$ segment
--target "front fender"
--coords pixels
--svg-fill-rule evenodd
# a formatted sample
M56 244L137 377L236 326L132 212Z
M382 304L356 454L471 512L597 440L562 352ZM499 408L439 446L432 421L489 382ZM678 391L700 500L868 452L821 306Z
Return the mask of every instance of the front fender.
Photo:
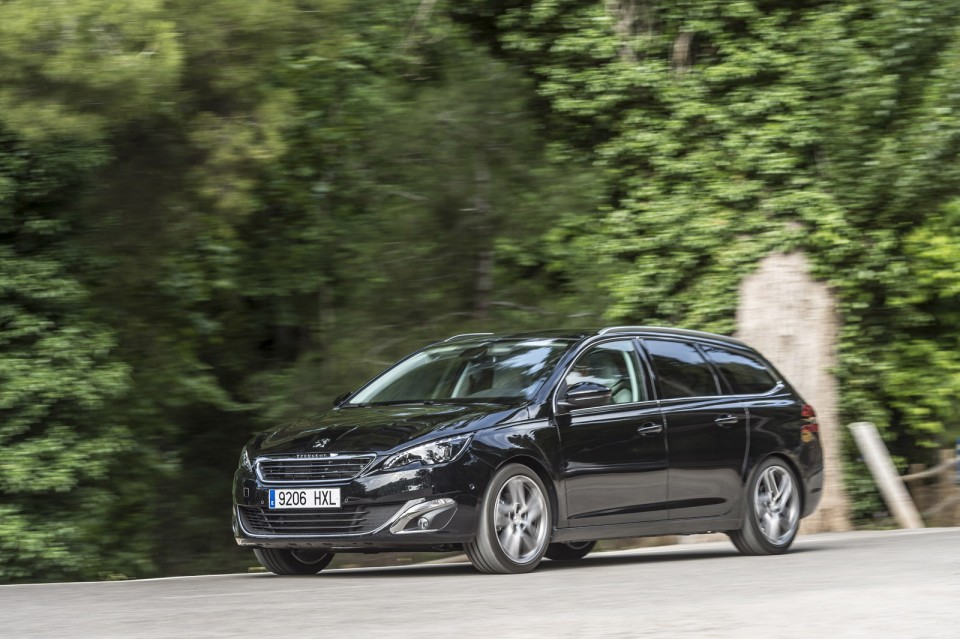
M538 473L549 491L557 521L565 521L565 502L559 478L560 470L557 466L561 461L559 432L552 420L544 418L508 424L478 432L471 446L472 454L490 466L490 478L495 471L506 463L517 462L530 466Z

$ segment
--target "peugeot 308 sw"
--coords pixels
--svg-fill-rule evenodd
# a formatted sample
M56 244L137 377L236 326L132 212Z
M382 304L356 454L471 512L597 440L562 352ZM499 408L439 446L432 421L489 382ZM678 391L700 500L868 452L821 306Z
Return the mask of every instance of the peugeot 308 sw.
M490 573L519 573L533 570L543 559L572 560L585 556L600 539L723 531L741 552L753 555L784 553L791 545L802 519L817 508L823 483L823 460L815 412L767 360L740 341L710 333L650 327L609 327L602 330L460 335L426 347L395 364L356 391L339 398L329 412L258 434L243 448L234 484L233 530L238 544L252 548L261 564L276 574L314 574L326 567L336 552L464 551L477 570Z

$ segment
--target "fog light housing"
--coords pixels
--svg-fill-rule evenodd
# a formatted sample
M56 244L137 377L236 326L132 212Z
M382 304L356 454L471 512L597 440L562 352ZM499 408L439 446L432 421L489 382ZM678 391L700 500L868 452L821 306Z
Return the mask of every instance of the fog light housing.
M407 534L429 532L434 532L440 529L449 522L456 510L456 502L449 498L440 498L416 503L410 506L399 515L389 529L392 534Z

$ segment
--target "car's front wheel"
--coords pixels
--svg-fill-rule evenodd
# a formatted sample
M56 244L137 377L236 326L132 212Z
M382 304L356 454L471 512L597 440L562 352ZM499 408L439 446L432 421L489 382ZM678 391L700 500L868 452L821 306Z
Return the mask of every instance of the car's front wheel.
M488 573L522 573L532 571L541 561L547 549L552 525L550 506L546 488L536 473L526 466L519 464L508 464L499 470L491 480L485 492L481 507L476 539L464 545L467 556L478 570Z
M257 548L253 553L264 568L278 575L310 575L318 573L326 567L332 561L334 554L316 550L302 549L291 550L287 549Z
M801 507L800 486L793 471L781 458L769 458L758 466L747 486L745 498L745 511L741 529L727 533L738 550L744 555L764 555L784 553L791 545L798 531Z

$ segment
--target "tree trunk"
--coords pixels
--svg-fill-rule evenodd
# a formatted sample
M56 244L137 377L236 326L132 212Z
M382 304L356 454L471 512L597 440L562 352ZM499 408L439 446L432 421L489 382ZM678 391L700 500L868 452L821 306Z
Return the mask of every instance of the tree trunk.
M804 521L802 531L807 532L842 531L850 529L849 508L842 477L837 382L831 371L835 367L839 326L834 297L826 285L811 278L808 261L802 253L770 255L762 261L757 271L744 279L741 285L737 322L737 336L760 351L777 367L816 410L824 454L825 477L823 495L818 511Z
M475 262L475 278L473 308L475 319L486 319L493 291L494 275L494 253L492 243L492 213L489 194L490 186L490 172L485 153L482 149L476 158L475 171L474 223L476 247Z

